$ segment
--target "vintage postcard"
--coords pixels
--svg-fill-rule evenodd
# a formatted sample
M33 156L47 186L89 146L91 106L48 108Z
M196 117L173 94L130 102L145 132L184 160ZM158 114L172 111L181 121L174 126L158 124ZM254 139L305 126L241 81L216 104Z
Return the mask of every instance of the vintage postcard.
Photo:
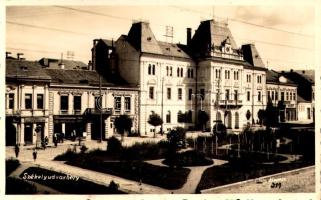
M146 199L295 199L310 200L319 198L319 157L316 126L318 119L316 74L318 67L315 56L317 36L316 30L317 18L316 3L297 4L253 5L208 3L204 4L118 4L86 5L76 4L20 5L9 0L5 6L5 17L4 102L5 179L3 188L6 199L14 199L27 194L33 199L51 198L55 195L66 195L83 199L109 198Z

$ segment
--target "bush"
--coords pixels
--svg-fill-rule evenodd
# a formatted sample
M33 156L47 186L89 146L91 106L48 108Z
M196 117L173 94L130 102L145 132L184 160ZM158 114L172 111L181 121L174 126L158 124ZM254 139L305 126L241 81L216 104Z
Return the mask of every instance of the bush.
M160 141L159 143L152 142L148 142L136 143L133 145L129 147L123 147L121 154L121 158L125 160L141 160L154 159L158 159L164 157L166 153L167 149L167 143L163 141L164 142Z
M110 154L115 155L119 155L122 149L121 141L116 138L117 137L112 136L112 137L108 139L107 148L107 153Z
M35 185L23 180L19 178L9 177L7 177L5 186L6 194L35 194L37 193L37 189Z
M214 163L212 159L206 158L204 153L196 151L192 150L194 151L188 151L180 153L177 153L176 158L173 160L166 159L162 162L167 165L171 165L171 164L178 167L187 166L203 166L210 165ZM174 163L169 163L172 162Z
M78 154L73 150L69 148L68 148L66 152L62 154L58 155L53 159L59 161L73 160L77 158L78 156Z
M11 159L6 160L6 176L8 176L20 166L20 164L19 160L11 158Z
M80 149L81 153L83 154L89 149L84 145L82 145Z

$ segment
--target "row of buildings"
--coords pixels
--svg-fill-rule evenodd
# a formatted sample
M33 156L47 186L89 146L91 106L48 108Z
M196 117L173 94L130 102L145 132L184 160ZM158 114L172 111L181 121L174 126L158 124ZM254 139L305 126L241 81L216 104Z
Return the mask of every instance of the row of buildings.
M258 115L259 110L264 110L269 98L276 106L281 100L285 105L280 114L287 121L298 121L306 123L314 123L314 71L287 71L277 72L266 68L254 44L246 44L238 48L226 23L211 20L201 22L193 36L191 28L187 28L187 44L176 44L157 41L148 22L137 22L133 23L127 35L121 35L116 41L97 39L93 40L92 59L88 65L74 61L44 58L39 61L28 61L7 56L6 63L6 135L7 145L19 144L34 144L40 142L46 135L51 142L54 133L63 133L68 137L74 132L92 139L105 139L116 133L114 123L116 117L123 114L129 115L133 120L133 131L139 132L141 136L150 136L162 129L165 133L178 125L187 129L193 129L198 125L197 113L204 110L211 118L205 127L210 128L219 120L223 121L229 131L240 132L246 123L255 123L259 120ZM149 117L153 112L160 115L164 122L157 130L147 122ZM181 115L188 116L182 119ZM250 119L246 116L250 113Z

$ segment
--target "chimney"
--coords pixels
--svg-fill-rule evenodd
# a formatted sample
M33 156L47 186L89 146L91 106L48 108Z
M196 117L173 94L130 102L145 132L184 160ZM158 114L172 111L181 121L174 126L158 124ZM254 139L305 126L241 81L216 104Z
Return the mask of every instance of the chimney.
M8 56L12 53L10 52L6 52L6 59L10 57Z
M25 54L22 53L17 53L17 59L20 60L21 58L19 57Z
M61 53L61 60L59 64L57 65L62 69L64 69L65 65L64 67L63 58L63 53Z
M191 35L192 37L191 33L192 35L192 29L191 28L187 28L187 45L189 45L191 40Z

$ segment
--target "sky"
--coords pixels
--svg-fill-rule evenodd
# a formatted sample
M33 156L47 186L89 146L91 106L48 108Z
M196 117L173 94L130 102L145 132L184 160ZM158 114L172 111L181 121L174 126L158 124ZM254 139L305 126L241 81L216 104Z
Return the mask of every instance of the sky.
M68 51L75 53L73 59L82 61L86 63L91 59L92 40L98 38L117 40L123 34L127 35L133 21L148 21L157 40L186 44L186 28L191 27L194 33L202 20L214 19L226 21L238 46L248 43L254 43L263 59L265 65L270 69L278 70L301 69L314 69L314 53L315 11L313 6L304 5L278 6L233 6L215 5L189 6L181 5L143 6L115 6L7 6L6 11L6 51L12 52L15 57L17 52L22 52L27 60L38 60L43 57L60 58L62 53L65 59ZM172 26L174 31L173 39L164 37L166 26Z

